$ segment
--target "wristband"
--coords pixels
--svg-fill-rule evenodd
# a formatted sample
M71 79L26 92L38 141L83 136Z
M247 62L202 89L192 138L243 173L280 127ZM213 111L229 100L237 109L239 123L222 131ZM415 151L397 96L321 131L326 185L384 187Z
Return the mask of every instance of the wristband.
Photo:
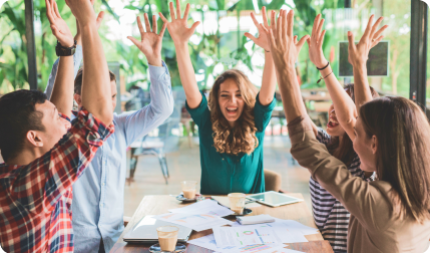
M65 56L71 56L75 54L77 42L75 39L74 44L72 47L66 47L62 46L57 40L56 50L56 53L58 57Z
M319 68L317 67L318 70L321 71L327 68L330 64L329 60L327 64L325 67L321 68Z
M321 80L325 79L332 74L333 74L333 70L332 72L329 73L331 74L329 74L324 77L321 76L319 80L317 82L318 85L321 81Z

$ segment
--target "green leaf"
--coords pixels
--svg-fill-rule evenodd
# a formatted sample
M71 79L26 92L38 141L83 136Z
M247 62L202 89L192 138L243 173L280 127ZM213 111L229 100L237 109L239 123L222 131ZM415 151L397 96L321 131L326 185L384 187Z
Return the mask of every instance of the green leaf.
M291 6L287 5L285 2L285 0L273 0L271 3L266 6L266 9L269 10L278 10L284 5L286 5L290 7L291 9Z
M123 8L125 9L134 10L138 10L142 12L145 10L143 8L135 7L137 6L128 5Z
M113 10L107 2L106 0L101 0L103 5L107 8L108 12L118 21L119 24L120 20L119 22L119 17Z
M14 26L16 30L20 33L21 37L23 34L25 37L25 20L19 13L14 11L10 6L8 2L7 2L5 3L4 4L4 11L1 13L4 13L9 19Z

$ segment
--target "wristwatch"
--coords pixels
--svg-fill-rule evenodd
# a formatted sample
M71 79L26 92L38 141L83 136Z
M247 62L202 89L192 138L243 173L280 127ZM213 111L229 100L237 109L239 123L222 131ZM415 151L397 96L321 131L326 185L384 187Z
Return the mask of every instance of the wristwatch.
M56 51L56 53L58 57L65 56L71 56L75 54L76 49L77 41L74 41L74 45L71 47L66 47L62 46L57 40Z

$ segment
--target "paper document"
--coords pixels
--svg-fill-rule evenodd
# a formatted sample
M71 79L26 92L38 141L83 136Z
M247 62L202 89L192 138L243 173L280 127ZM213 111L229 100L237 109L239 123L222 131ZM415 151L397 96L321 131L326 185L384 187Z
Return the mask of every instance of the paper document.
M284 248L285 246L286 245L281 246L265 245L249 245L251 246L238 247L234 250L226 250L215 252L218 253L246 253L244 252L253 253L305 253L303 252L297 251Z
M261 244L277 244L282 243L282 241L273 229L269 227L260 227L253 225L255 226L237 227L219 227L213 228L214 235L218 246L243 246Z
M208 199L182 208L172 209L168 211L174 213L195 214L205 214L218 216L222 217L234 214L235 213L228 208L224 206L219 205L216 201Z
M255 253L266 253L272 253L277 251L265 251L269 249L275 250L279 248L286 247L282 244L260 245L242 246L232 246L218 247L213 233L209 235L196 239L188 241L188 243L220 253L240 253L244 252ZM283 251L278 251L281 252Z
M275 218L276 221L272 223L267 223L254 225L250 225L253 227L268 228L272 228L274 232L281 241L283 243L288 243L309 242L304 235L309 235L318 233L318 229L309 227L302 224L296 221L292 220L284 220ZM233 227L240 227L245 228L250 226L242 225L237 222L230 225Z
M316 228L309 227L302 224L296 221L292 220L286 220L275 218L275 222L271 223L267 226L274 227L276 227L288 229L288 231L295 233L299 233L303 235L310 235L319 233L319 230ZM247 225L243 225L238 222L235 222L230 226L235 227L245 226ZM270 223L265 223L266 225Z
M217 227L231 224L232 222L214 215L202 214L189 214L173 213L163 214L164 215L155 216L155 218L164 221L172 223L190 228L198 232Z
M282 227L286 227L288 230L289 231L294 233L299 232L304 235L310 235L319 233L319 230L316 228L309 227L302 224L301 223L294 220L286 220L275 218L276 222L271 224L277 224Z
M254 245L258 247L251 246L243 247L242 251L235 251L234 253L239 252L261 253L306 253L294 250L284 248L285 245L278 247L273 247L266 245ZM222 251L220 252L215 252L218 253L228 253L223 251ZM234 252L227 252L229 253L233 253Z

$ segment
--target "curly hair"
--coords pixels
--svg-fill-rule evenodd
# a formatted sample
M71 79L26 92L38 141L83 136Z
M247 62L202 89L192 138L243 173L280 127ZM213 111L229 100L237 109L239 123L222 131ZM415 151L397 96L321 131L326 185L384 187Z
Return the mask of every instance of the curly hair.
M219 153L224 153L236 155L240 153L245 153L249 154L253 152L255 148L259 145L256 135L257 130L254 119L254 108L256 101L257 90L244 74L244 73L238 70L233 69L226 71L217 78L211 90L208 102L211 115L212 126L213 132L214 146ZM231 128L227 120L222 113L218 102L220 88L221 84L229 79L234 80L238 87L241 93L241 96L244 102L244 109L236 124L235 128Z

